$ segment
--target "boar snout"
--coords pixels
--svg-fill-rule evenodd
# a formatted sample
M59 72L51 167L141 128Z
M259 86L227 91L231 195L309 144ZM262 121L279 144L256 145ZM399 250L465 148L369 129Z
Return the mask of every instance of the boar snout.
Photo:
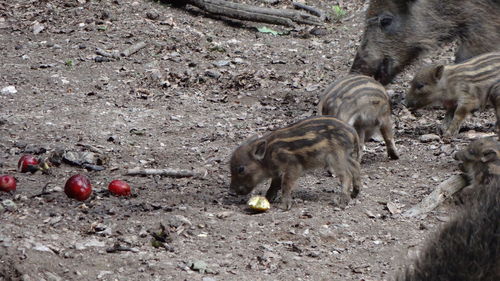
M238 195L246 195L250 193L253 189L254 188L243 185L235 184L232 183L230 186L230 192L232 192Z
M350 72L353 73L361 74L373 77L378 81L384 85L390 83L396 74L393 61L389 58L370 59L368 55L362 55L363 51L358 51L352 65Z
M417 106L415 102L409 99L407 99L405 98L402 102L404 106L410 110L410 112L411 112L415 111Z
M229 186L229 190L228 194L231 196L237 196L238 195L233 189L231 186Z
M389 58L385 58L378 64L377 71L374 76L374 78L384 85L386 85L392 81L396 73L393 65L393 61Z
M361 55L361 51L358 51L356 55L350 70L351 73L361 74L369 76L373 76L375 72L375 68L371 66L376 64L374 62L370 63L369 62L365 60L364 56Z

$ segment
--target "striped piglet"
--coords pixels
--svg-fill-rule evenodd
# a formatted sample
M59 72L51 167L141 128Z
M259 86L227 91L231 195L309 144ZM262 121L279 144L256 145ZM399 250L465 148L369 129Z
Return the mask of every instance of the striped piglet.
M364 150L364 142L369 139L379 129L385 142L388 154L391 159L399 159L398 155L396 151L392 126L390 101L385 89L379 82L370 77L362 75L350 75L336 81L332 84L323 92L319 105L319 113L323 115L331 115L347 123L355 128L359 136L361 146Z
M489 103L493 104L496 112L497 121L496 125L497 135L500 131L500 52L493 52L484 54L473 58L462 63L451 65L434 65L425 67L418 72L411 83L411 87L405 98L408 109L418 109L434 103L441 103L447 110L442 127L443 135L447 140L454 136L459 132L460 126L464 119L473 111L484 107Z
M274 201L281 189L282 193L282 202L286 210L290 209L292 205L291 192L298 178L307 170L326 167L331 173L335 173L340 179L342 187L342 194L339 198L337 204L343 208L350 200L358 195L361 185L359 159L359 142L357 133L352 127L333 117L324 116L322 117L311 117L268 133L261 137L253 137L238 147L233 153L230 160L231 180L230 189L238 194L244 195L249 193L260 183L267 179L272 178L271 184L266 194L266 198L270 201Z

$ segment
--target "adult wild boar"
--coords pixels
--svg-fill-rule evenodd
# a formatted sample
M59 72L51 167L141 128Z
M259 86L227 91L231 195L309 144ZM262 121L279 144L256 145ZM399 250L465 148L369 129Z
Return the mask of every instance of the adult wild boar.
M496 281L500 279L500 183L497 177L493 177L490 183L477 186L476 192L469 202L468 200L461 210L435 234L428 239L415 261L396 277L396 281Z
M350 72L373 76L384 85L389 83L392 79L408 65L412 63L422 52L434 48L442 43L458 40L458 48L455 55L455 62L460 62L480 54L500 50L500 0L371 0L366 15L365 30Z

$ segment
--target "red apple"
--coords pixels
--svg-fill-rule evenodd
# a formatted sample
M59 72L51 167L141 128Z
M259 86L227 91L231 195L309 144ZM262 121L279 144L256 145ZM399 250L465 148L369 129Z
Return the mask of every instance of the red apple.
M109 184L108 189L111 193L117 196L129 196L131 193L131 189L129 185L125 181L119 180L114 180Z
M86 176L79 174L74 175L68 179L65 185L65 190L64 188L65 193L69 198L73 198L80 201L84 201L88 199L92 193L92 189L90 181Z
M14 177L9 175L4 175L0 176L0 191L8 192L17 190L16 189L16 181Z
M39 163L38 159L36 158L32 155L24 155L19 159L18 166L18 171L22 173L30 172L34 172L38 169L37 167Z

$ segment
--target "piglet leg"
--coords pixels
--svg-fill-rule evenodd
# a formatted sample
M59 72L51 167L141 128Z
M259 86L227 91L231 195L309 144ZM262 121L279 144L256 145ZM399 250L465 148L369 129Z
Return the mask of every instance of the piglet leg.
M292 199L291 192L296 181L300 176L301 170L300 172L300 168L296 167L289 167L283 174L281 179L282 185L281 183L282 193L282 200L283 208L286 210L290 210L292 206Z
M282 185L281 177L278 176L273 178L270 186L266 194L266 199L270 202L274 202L280 189L281 189L281 183Z

